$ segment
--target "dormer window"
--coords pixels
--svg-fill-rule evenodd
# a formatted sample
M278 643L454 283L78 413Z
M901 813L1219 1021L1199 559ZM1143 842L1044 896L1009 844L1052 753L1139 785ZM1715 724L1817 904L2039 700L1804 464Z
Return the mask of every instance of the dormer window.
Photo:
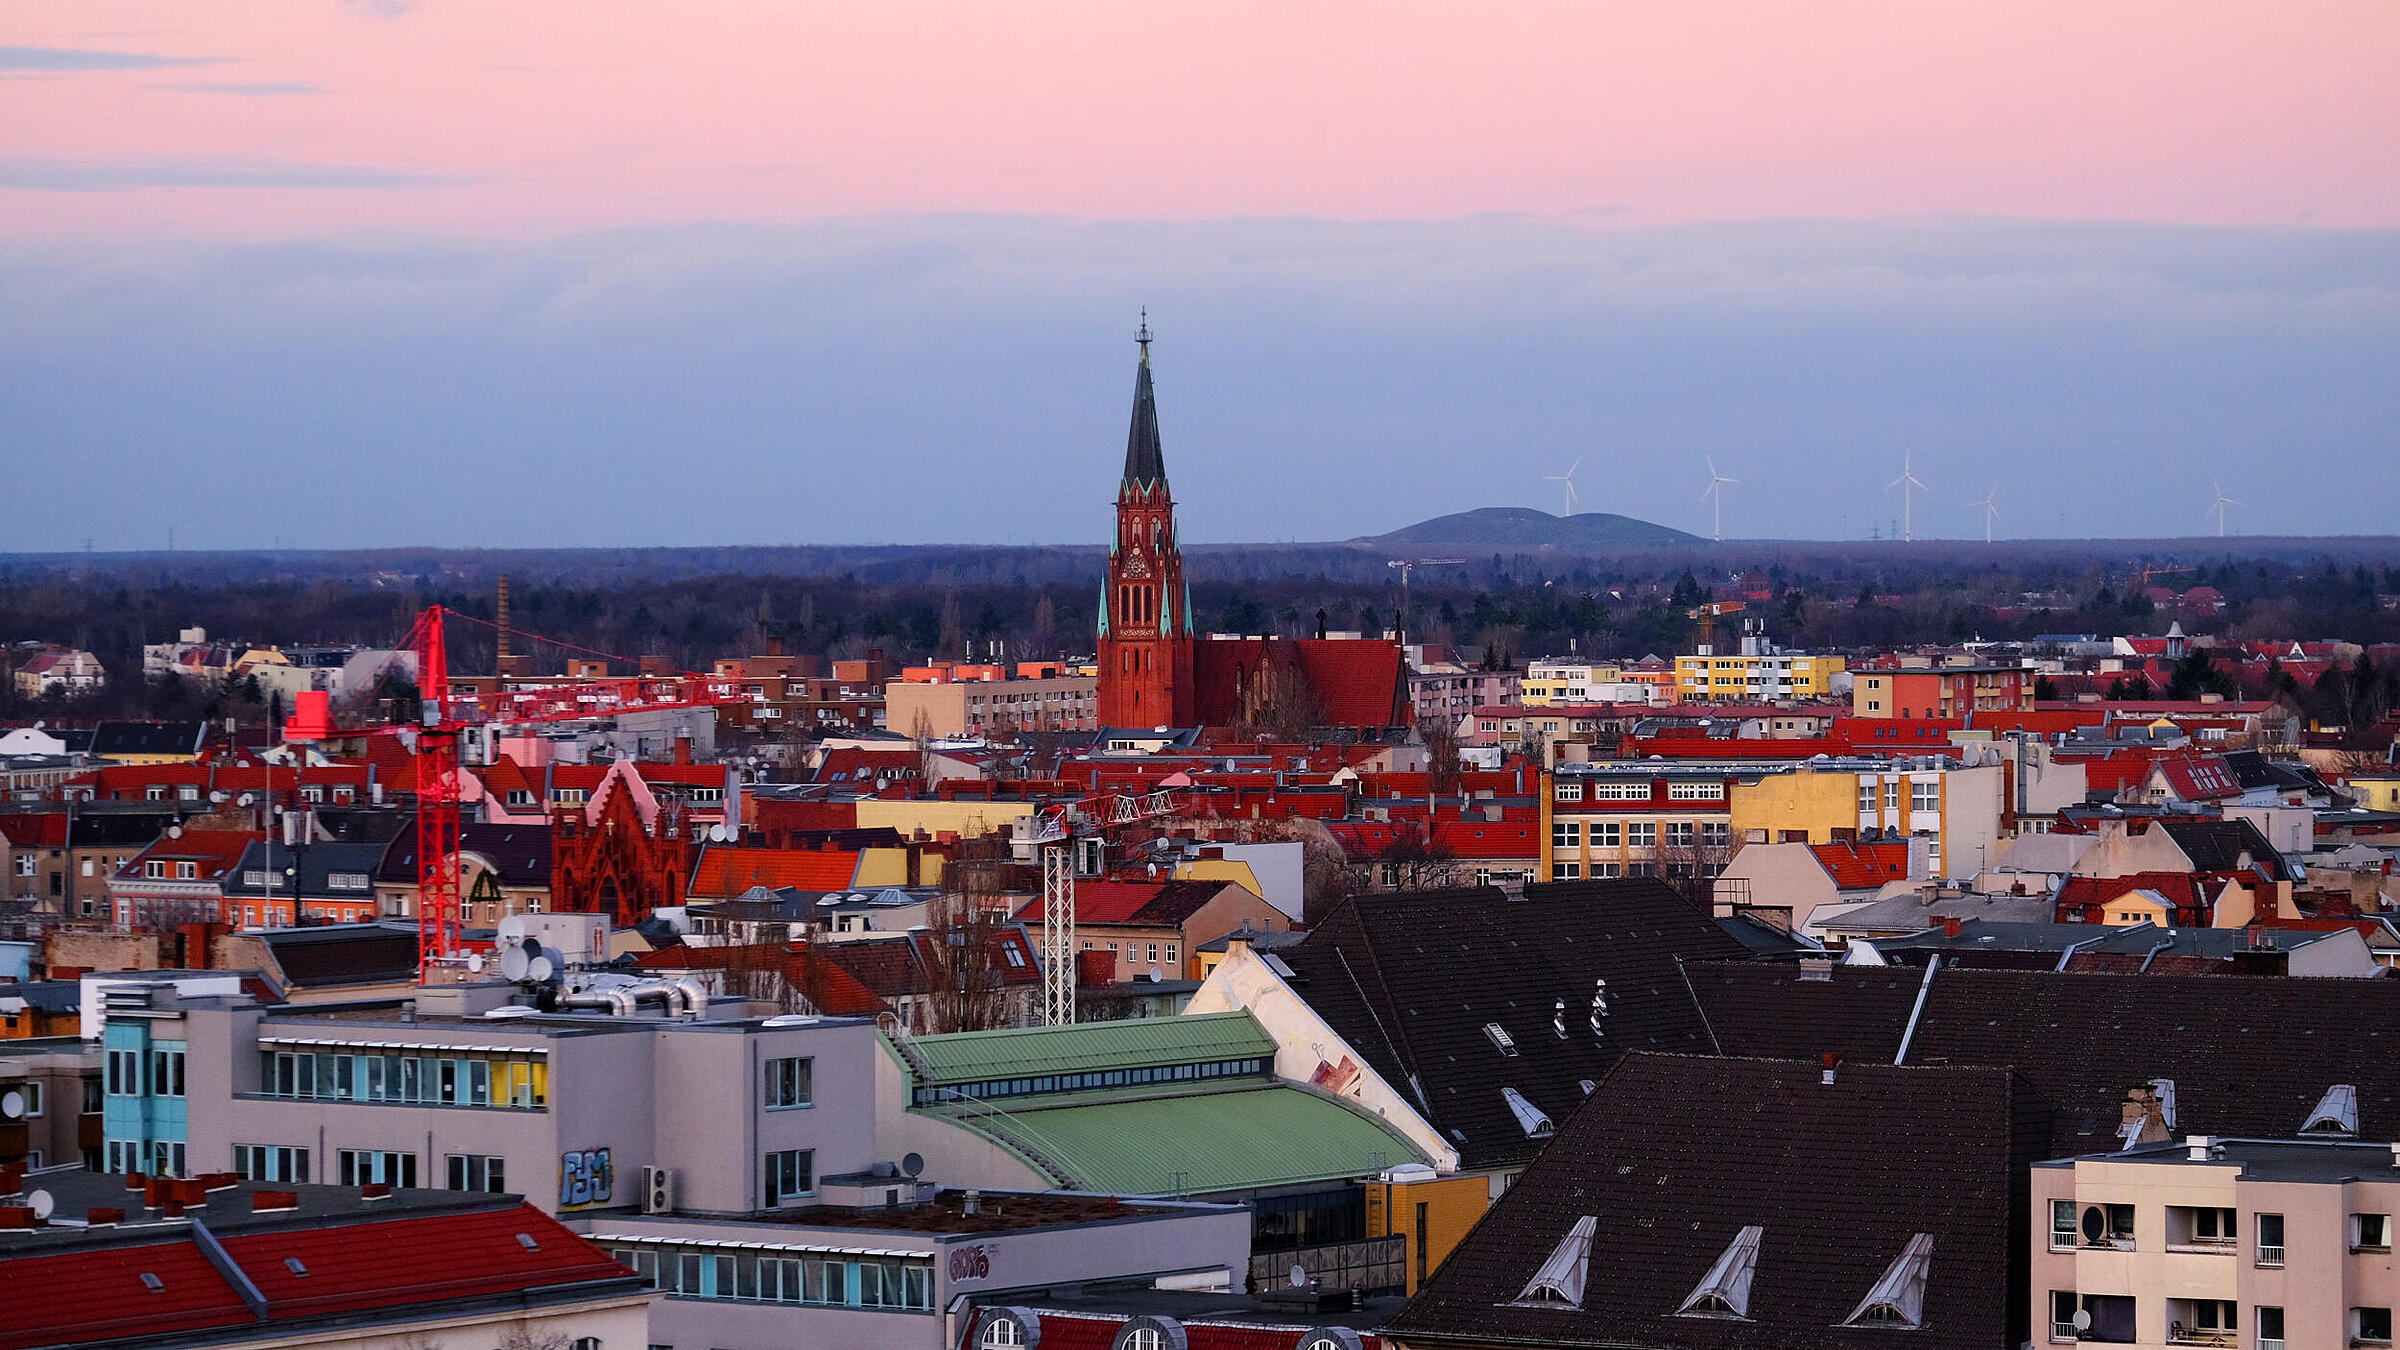
M1534 1105L1513 1087L1503 1087L1504 1098L1527 1137L1536 1139L1549 1138L1554 1132L1553 1124L1544 1112Z
M2310 1114L2300 1133L2305 1135L2350 1137L2358 1134L2357 1091L2355 1085L2337 1084L2330 1087Z
M1763 1230L1763 1226L1751 1225L1740 1230L1707 1273L1677 1310L1677 1315L1747 1320L1747 1305Z
M1924 1293L1929 1276L1933 1237L1921 1232L1912 1236L1898 1257L1889 1266L1846 1321L1845 1326L1915 1329L1922 1326Z
M1596 1216L1584 1216L1577 1221L1513 1302L1512 1306L1581 1309L1588 1275L1589 1257L1596 1230Z

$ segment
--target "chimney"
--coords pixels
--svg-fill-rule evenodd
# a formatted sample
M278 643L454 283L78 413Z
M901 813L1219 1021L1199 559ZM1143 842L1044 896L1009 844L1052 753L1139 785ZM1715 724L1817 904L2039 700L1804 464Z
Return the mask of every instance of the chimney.
M1835 1084L1837 1067L1840 1061L1840 1055L1828 1051L1821 1056L1823 1066L1821 1078L1821 1082L1826 1085Z
M2145 1083L2130 1089L2122 1108L2122 1122L2130 1136L2127 1143L2136 1145L2166 1142L2171 1137L2163 1113L2163 1105L2155 1089Z
M1963 919L1956 916L1946 916L1941 919L1942 929L1947 938L1955 939L1961 936L1963 925Z
M961 1215L971 1216L978 1215L981 1209L981 1198L979 1190L970 1188L964 1191L961 1198ZM2399 1150L2400 1146L2394 1146Z
M693 763L693 754L692 739L688 732L678 732L674 742L673 763L687 766Z
M2189 1159L2193 1161L2207 1161L2215 1155L2215 1141L2211 1136L2201 1135L2188 1135L2185 1140Z

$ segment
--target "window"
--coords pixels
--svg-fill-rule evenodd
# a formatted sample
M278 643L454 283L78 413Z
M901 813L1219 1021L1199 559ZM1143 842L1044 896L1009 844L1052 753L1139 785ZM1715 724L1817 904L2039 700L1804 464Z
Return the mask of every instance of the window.
M1638 849L1655 847L1657 842L1657 826L1655 822L1639 821L1627 824L1627 842L1630 847Z
M416 1185L416 1155L408 1153L344 1149L337 1152L337 1173L340 1185L361 1186L372 1183L411 1188Z
M1555 784L1554 793L1554 800L1561 802L1581 802L1584 798L1584 785L1579 782L1560 781Z
M2388 1214L2357 1213L2352 1216L2353 1252L2386 1251L2390 1250L2390 1219Z
M1553 848L1573 849L1579 846L1581 833L1581 823L1570 821L1554 821L1553 830Z
M177 880L197 880L197 863L188 861L180 861L175 864L175 875Z
M164 879L167 875L167 867L164 860L150 860L145 862L144 869L144 875L146 879Z
M102 1080L97 1077L86 1077L80 1080L82 1114L92 1115L103 1113L104 1094Z
M137 1050L118 1049L108 1051L105 1064L107 1096L138 1096L142 1094L142 1053Z
M1712 848L1729 847L1731 843L1730 822L1710 821L1701 823L1700 830L1700 838L1702 846Z
M310 1181L310 1149L303 1147L251 1145L236 1143L233 1147L235 1173L244 1179L257 1181L304 1182Z
M1724 784L1703 782L1677 782L1670 784L1668 795L1670 801L1696 801L1719 800L1725 796Z
M1120 1350L1166 1350L1162 1332L1157 1327L1134 1327L1125 1333L1120 1343Z
M501 1192L506 1190L504 1158L493 1155L453 1155L446 1156L446 1185L448 1189L462 1191Z
M1900 788L1899 781L1895 779L1884 783L1884 810L1896 812L1899 808Z
M768 1207L777 1207L793 1199L813 1194L813 1150L796 1149L767 1153L764 1160L765 1184L765 1202Z
M1669 846L1687 848L1693 845L1696 837L1694 823L1686 821L1667 822L1666 829L1666 841Z
M1911 810L1918 812L1935 812L1939 810L1940 786L1938 781L1916 780L1911 782Z
M2285 1350L2283 1307L2261 1306L2255 1309L2256 1322L2257 1350Z
M2261 1266L2278 1267L2284 1265L2284 1216L2279 1213L2258 1213L2254 1218L2256 1237L2256 1263Z
M2075 1324L2076 1315L2079 1310L2076 1292L2071 1290L2052 1290L2051 1295L2051 1321L2050 1336L2053 1341L2072 1342L2078 1339L2078 1329ZM2053 1202L2067 1204L2072 1210L2072 1202ZM2053 1246L2058 1245L2054 1235Z
M2372 1344L2390 1344L2392 1339L2392 1315L2389 1306L2381 1307L2360 1307L2352 1309L2353 1337L2358 1342Z
M25 1113L28 1118L41 1117L44 1113L43 1100L44 1102L43 1084L37 1081L25 1081L18 1084L16 1089L21 1095L24 1105Z
M2231 1301L2207 1299L2169 1300L2170 1343L2218 1344L2228 1342L2237 1332L2237 1305Z
M1571 862L1562 862L1554 864L1554 871L1555 879L1564 880L1581 879L1581 868L1579 863Z
M153 1046L150 1058L151 1073L150 1084L152 1094L160 1096L185 1097L185 1044L180 1042L160 1042Z
M1013 1318L999 1315L986 1325L978 1339L978 1350L1014 1350L1025 1345L1024 1332Z
M2050 1246L2054 1249L2071 1249L2078 1245L2078 1222L2075 1202L2070 1199L2055 1199L2050 1202Z

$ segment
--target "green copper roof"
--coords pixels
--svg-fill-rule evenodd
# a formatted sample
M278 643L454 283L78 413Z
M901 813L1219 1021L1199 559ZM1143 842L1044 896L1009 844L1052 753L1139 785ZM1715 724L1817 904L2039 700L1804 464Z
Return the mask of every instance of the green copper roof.
M1148 338L1145 326L1122 482L1123 487L1141 489L1163 486L1166 480L1148 354Z
M1247 1011L1089 1023L1063 1027L1020 1028L911 1037L909 1043L924 1068L917 1083L926 1086L1147 1066L1274 1056L1277 1046Z
M1364 1176L1397 1164L1427 1161L1418 1150L1372 1117L1323 1094L1290 1085L1259 1085L1098 1101L1040 1110L984 1111L958 1107L941 1107L938 1112L1025 1155L1073 1188L1116 1194L1209 1194Z

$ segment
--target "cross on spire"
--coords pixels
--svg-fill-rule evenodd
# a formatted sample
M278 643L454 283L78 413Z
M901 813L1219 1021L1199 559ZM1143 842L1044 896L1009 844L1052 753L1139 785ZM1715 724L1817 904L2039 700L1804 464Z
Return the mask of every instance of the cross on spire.
M1137 334L1137 342L1141 348L1141 362L1146 365L1148 361L1148 348L1151 341L1151 333L1147 326L1147 316L1146 305L1141 308L1141 322Z

